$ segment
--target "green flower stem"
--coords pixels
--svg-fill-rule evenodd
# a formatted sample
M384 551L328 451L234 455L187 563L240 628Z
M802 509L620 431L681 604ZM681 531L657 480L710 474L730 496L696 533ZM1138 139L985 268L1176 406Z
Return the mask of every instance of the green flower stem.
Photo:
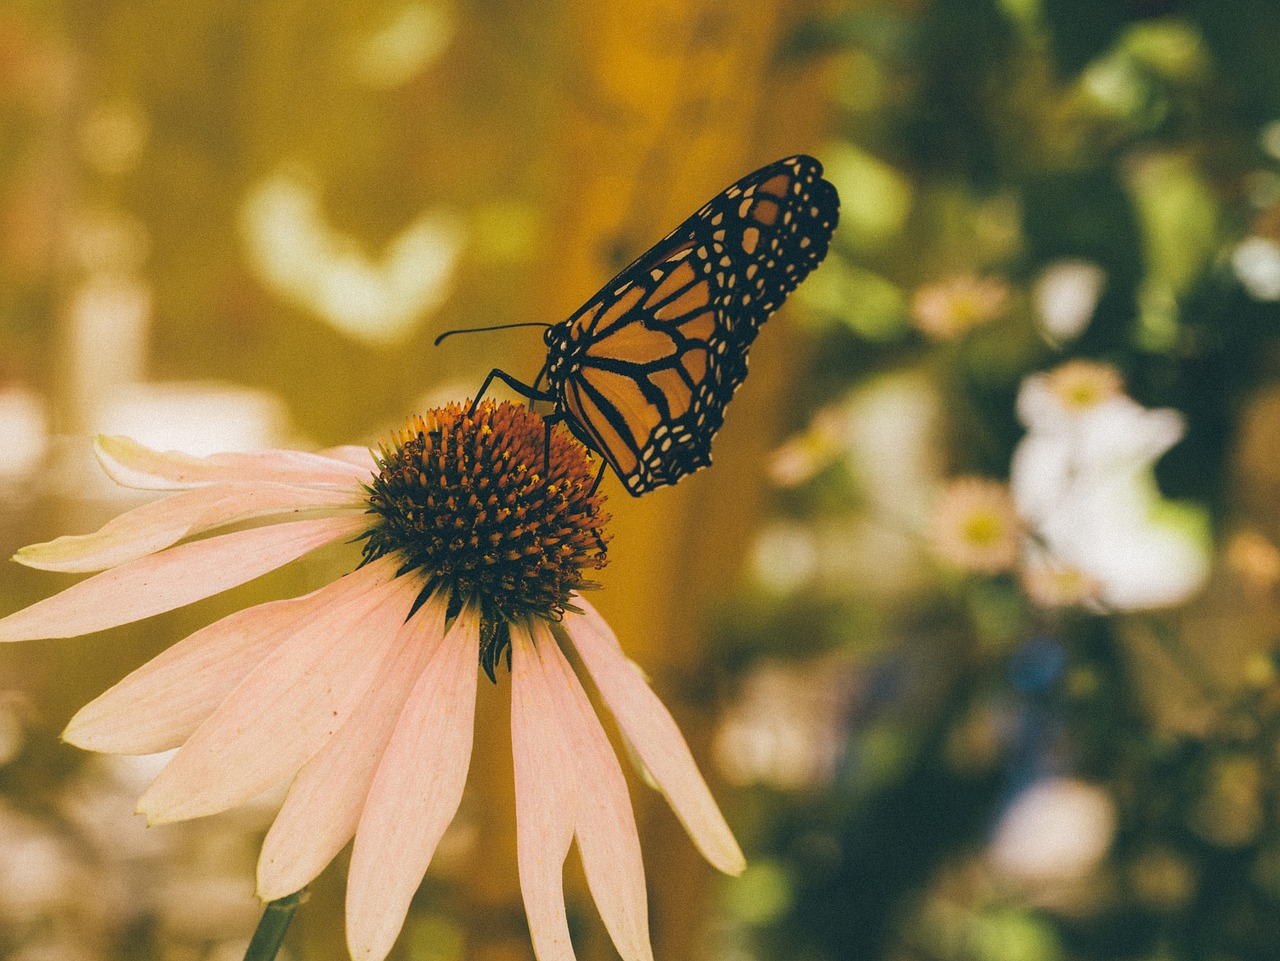
M308 897L308 890L304 888L299 891L271 902L267 904L246 952L244 961L274 961L290 924L297 909Z

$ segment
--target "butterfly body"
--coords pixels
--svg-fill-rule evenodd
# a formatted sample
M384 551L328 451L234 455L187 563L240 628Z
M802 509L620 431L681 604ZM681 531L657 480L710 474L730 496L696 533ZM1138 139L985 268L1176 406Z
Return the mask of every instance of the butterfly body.
M557 412L580 440L602 455L633 496L673 483L710 463L710 443L723 422L724 410L746 375L748 350L762 324L824 257L838 217L838 196L815 159L798 155L757 170L712 199L674 231L630 265L569 318L545 331L548 357L538 382L545 378Z

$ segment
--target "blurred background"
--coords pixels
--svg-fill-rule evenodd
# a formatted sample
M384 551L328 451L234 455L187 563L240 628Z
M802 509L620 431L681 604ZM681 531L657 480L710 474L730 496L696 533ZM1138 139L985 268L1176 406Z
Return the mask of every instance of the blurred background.
M650 2L454 0L10 0L0 8L0 552L98 525L134 502L101 478L88 449L96 431L190 452L377 441L419 409L470 395L494 365L528 381L542 364L541 338L531 329L430 342L446 328L560 319L711 195L753 168L799 150L818 155L843 197L842 220L827 261L764 329L707 471L636 501L606 478L614 535L598 605L679 719L750 859L743 877L724 880L701 862L663 801L632 779L648 873L655 952L664 961L1259 961L1280 957L1280 698L1276 653L1280 550L1280 5L1271 0L664 0ZM192 608L98 636L0 649L0 958L238 960L257 919L252 865L278 795L224 816L147 830L131 809L163 759L85 756L56 740L74 710L177 638L244 604L310 589L352 561L326 554ZM531 958L516 878L509 739L503 680L481 690L476 754L467 795L392 957L417 961ZM285 943L293 961L341 959L344 856L318 882ZM569 912L581 958L615 957L570 858ZM0 578L0 612L57 591L65 580L9 564Z

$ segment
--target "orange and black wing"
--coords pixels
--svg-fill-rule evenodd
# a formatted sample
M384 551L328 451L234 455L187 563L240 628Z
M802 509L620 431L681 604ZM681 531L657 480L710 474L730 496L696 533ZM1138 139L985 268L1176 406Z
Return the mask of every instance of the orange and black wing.
M634 496L668 484L710 463L710 444L722 422L725 408L747 373L747 352L761 325L824 257L838 217L838 198L817 160L799 155L760 169L721 193L619 275L568 320L549 329L546 338L550 351L545 372L560 411L576 434L606 460Z

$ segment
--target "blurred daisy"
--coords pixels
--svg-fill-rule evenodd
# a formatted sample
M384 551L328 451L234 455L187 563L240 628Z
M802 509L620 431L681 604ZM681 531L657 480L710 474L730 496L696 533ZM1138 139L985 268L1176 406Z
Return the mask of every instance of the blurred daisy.
M262 604L230 615L181 641L79 711L63 736L83 748L131 755L179 749L138 803L152 824L198 817L239 805L291 777L293 783L263 846L258 869L258 895L275 900L306 886L354 836L347 896L347 940L353 957L379 961L389 953L438 843L458 809L470 760L479 663L492 678L504 656L511 672L519 873L534 946L540 961L571 959L561 868L575 838L590 890L623 960L651 961L644 877L637 832L622 769L561 645L572 645L633 750L706 857L726 873L741 872L743 858L672 719L580 591L590 585L582 573L605 563L601 498L591 493L591 465L582 447L557 430L546 447L543 419L519 406L485 403L471 416L453 404L410 422L376 457L359 447L312 454L278 450L204 457L154 452L122 438L100 438L97 453L108 474L122 485L179 492L118 517L96 533L24 548L15 559L46 570L104 572L0 621L0 641L74 636L137 620L227 590L336 540L363 540L364 561L358 569L306 596ZM274 523L172 546L186 537L250 517ZM323 511L325 516L294 519L302 511Z
M1003 315L1009 306L1010 288L1006 282L996 277L980 277L973 275L959 275L921 287L914 293L911 304L911 315L916 325L926 336L936 340L955 339Z
M1256 530L1242 530L1231 535L1226 544L1225 557L1227 565L1250 590L1261 593L1273 590L1280 581L1280 551L1272 541Z
M976 477L964 477L951 480L935 504L931 526L932 547L937 556L964 570L984 574L993 574L1010 569L1017 559L1021 536L1021 527L1012 497L1006 485L992 480Z
M1023 562L1019 574L1023 589L1032 602L1043 608L1084 607L1098 610L1102 587L1097 579L1082 569L1064 564L1043 549L1029 543L1024 550Z
M1120 373L1112 364L1081 358L1075 358L1066 362L1039 378L1029 378L1026 396L1020 396L1020 412L1030 421L1052 418L1058 412L1068 417L1073 417L1094 409L1105 402L1121 397L1124 392L1124 382Z
M771 454L768 465L768 472L774 483L781 487L796 487L808 481L847 451L852 431L849 412L843 404L820 409L805 430L789 439Z

